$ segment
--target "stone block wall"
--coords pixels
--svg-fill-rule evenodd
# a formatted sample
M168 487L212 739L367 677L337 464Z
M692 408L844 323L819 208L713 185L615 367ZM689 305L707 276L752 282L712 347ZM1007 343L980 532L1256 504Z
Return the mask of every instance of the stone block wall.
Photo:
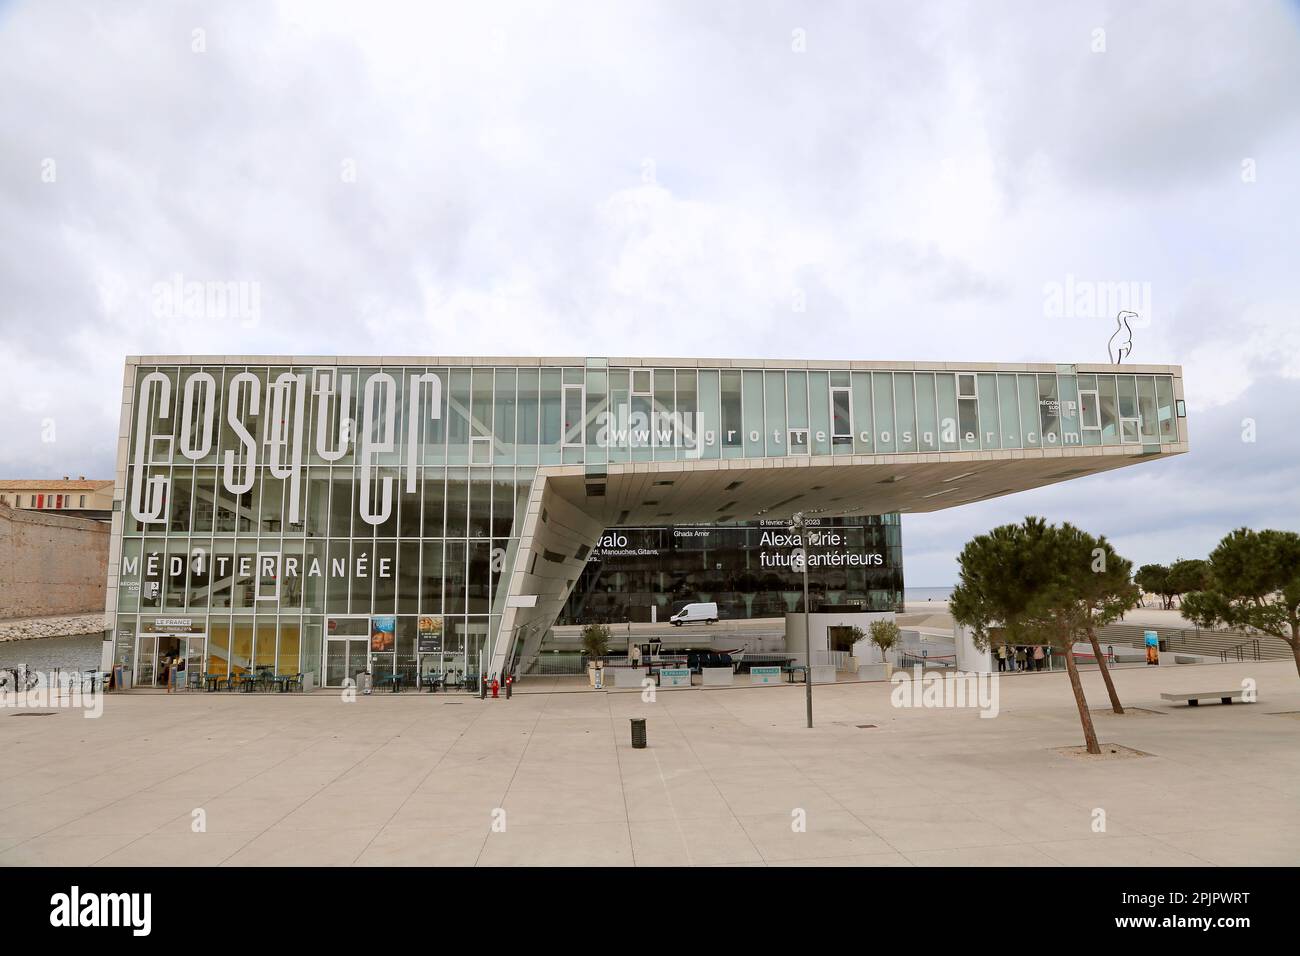
M44 617L78 614L103 614L106 589L110 526L105 522L38 511L21 510L0 505L0 619Z

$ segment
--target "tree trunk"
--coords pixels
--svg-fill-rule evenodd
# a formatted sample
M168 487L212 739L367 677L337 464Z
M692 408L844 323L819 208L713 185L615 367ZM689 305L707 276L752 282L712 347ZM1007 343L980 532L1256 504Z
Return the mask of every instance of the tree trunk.
M1300 628L1292 624L1292 638L1288 642L1292 648L1298 675L1300 675Z
M1102 652L1093 628L1089 627L1088 632L1089 639L1103 679L1114 713L1121 715L1125 713L1118 696L1108 669L1108 664Z
M1073 641L1067 644L1065 653L1067 669L1084 733L1087 750L1090 754L1100 755L1101 751L1097 739L1073 654Z

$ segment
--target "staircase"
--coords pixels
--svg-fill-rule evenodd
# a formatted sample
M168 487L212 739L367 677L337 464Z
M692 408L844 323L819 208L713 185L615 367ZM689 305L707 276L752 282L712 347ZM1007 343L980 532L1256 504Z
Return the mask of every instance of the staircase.
M1279 638L1266 635L1235 630L1209 630L1194 628L1174 628L1151 625L1112 624L1097 630L1097 637L1104 650L1106 644L1144 647L1146 631L1156 631L1168 653L1180 652L1205 656L1220 660L1268 660L1291 659L1293 655L1290 646Z

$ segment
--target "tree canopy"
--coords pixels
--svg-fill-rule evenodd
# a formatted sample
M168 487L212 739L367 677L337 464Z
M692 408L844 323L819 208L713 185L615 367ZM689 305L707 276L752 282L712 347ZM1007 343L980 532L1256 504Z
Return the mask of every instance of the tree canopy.
M1065 650L1088 635L1089 629L1113 622L1136 603L1138 591L1131 581L1132 563L1118 555L1105 537L1095 537L1068 523L1058 527L1031 516L1019 525L1004 525L971 540L959 556L960 582L949 600L954 619L971 627L978 646L988 647L991 628L1001 627L1007 640L1046 644Z
M1300 672L1300 533L1285 531L1238 528L1223 538L1210 555L1205 589L1188 594L1183 602L1183 615L1202 627L1228 626L1249 629L1278 637L1290 644Z

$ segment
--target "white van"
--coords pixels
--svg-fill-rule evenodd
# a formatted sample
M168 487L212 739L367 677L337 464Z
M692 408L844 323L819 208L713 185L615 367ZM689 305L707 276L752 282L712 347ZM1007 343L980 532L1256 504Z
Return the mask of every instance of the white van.
M703 622L707 624L715 623L718 619L718 610L716 602L703 602L701 603L688 603L679 611L670 617L671 623L675 626L680 626L685 623L696 623Z

